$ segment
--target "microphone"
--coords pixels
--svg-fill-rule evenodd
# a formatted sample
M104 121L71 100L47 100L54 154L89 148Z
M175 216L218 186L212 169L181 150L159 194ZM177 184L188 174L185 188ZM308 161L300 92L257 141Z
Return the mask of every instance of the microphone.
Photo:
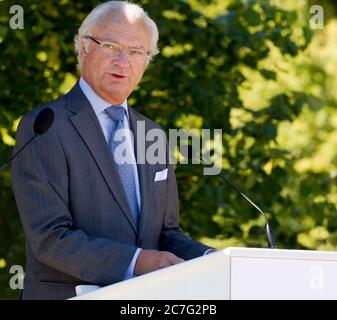
M28 145L39 135L41 135L48 131L52 125L54 120L54 114L53 110L49 108L45 108L39 112L34 122L33 126L33 130L35 134L34 136L25 143L23 147L22 147L13 155L9 161L2 166L0 168L0 173L11 164L11 163Z
M269 246L272 249L276 249L276 244L273 231L271 226L264 212L252 201L249 198L230 182L228 181L224 175L220 172L219 177L229 186L239 194L247 201L256 209L261 213L265 221L265 225L267 238ZM211 164L201 157L197 156L195 151L192 147L191 145L188 145L187 149L188 155L187 159L188 158L189 160L198 159L202 164L207 166Z

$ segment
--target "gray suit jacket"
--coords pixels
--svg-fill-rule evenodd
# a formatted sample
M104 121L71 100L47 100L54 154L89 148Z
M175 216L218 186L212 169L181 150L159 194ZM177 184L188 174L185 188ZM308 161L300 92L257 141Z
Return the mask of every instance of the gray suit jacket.
M34 110L23 118L18 128L16 150L22 146L33 134L33 123L36 116L42 108L49 107L55 112L55 119L52 127L43 136L38 136L28 148L14 161L12 169L14 193L26 237L26 272L22 299L64 299L75 296L75 286L81 284L107 285L121 281L130 263L137 248L167 250L186 260L200 256L210 248L185 236L179 227L178 198L175 174L171 164L138 164L142 207L139 230L137 230L111 155L98 120L89 102L77 83L68 94L55 101ZM145 121L145 131L161 127L129 107L131 126L137 140L137 121ZM154 182L155 172L168 168L168 180Z

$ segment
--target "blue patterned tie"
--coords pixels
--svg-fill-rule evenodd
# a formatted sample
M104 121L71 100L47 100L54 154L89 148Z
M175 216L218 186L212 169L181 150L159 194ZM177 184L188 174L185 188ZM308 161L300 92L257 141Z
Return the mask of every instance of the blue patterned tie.
M139 210L137 200L135 178L133 170L133 164L125 163L120 164L116 163L118 172L127 197L128 202L135 220L137 228L139 223ZM116 149L121 142L114 139L116 133L120 129L124 128L123 124L124 116L126 112L123 107L112 106L105 109L105 111L110 117L114 121L113 126L111 131L110 144L111 151L114 157ZM128 150L132 152L134 150Z

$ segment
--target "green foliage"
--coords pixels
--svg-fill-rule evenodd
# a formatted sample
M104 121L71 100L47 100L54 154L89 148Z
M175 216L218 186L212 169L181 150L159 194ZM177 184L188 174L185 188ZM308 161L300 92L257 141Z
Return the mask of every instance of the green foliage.
M317 94L317 87L328 90L321 82L328 77L325 69L309 58L304 62L298 58L304 57L313 35L308 26L307 5L286 8L275 5L273 1L230 0L226 1L140 0L135 2L142 5L159 26L161 52L149 67L140 86L133 94L130 103L141 112L160 123L166 128L185 128L193 122L196 128L223 129L223 164L226 176L260 205L268 214L275 232L279 248L300 248L335 248L337 240L336 212L335 181L330 170L313 171L310 164L306 171L299 170L300 162L326 140L312 133L314 144L307 143L303 150L288 144L295 136L289 136L298 120L309 123L308 119L321 110L327 97L322 93ZM17 120L26 112L61 95L69 89L78 75L73 44L73 38L82 20L99 1L26 1L0 1L0 142L0 162L5 162L11 155ZM256 211L215 177L202 176L202 167L194 165L178 165L176 171L180 195L182 228L191 235L220 248L231 245L266 247L263 220ZM14 298L16 294L8 288L9 266L24 263L23 235L10 186L10 170L0 176L0 297ZM9 7L14 4L21 4L25 11L25 30L8 29ZM329 96L330 108L334 106L335 96ZM303 83L292 86L300 77L304 77ZM259 84L262 89L256 94Z

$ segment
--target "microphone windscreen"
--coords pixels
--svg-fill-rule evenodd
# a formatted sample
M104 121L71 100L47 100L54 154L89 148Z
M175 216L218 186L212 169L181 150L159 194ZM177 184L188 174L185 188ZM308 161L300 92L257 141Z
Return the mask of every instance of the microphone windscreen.
M39 135L41 135L48 131L52 124L53 124L54 118L54 114L53 110L49 108L44 108L46 109L41 110L35 119L33 128L35 133Z

